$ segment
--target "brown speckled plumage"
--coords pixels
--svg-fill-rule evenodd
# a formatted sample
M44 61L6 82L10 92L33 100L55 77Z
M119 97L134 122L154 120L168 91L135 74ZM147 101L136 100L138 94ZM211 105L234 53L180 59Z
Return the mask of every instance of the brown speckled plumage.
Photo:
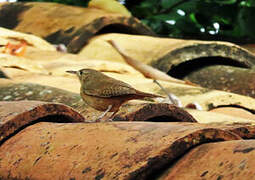
M125 102L132 99L142 99L146 97L152 98L161 97L160 95L156 95L139 91L134 88L128 84L110 77L105 75L98 71L91 69L84 69L77 71L69 71L67 72L77 74L80 80L81 84L81 88L80 92L81 96L86 103L92 107L100 111L107 111L116 113L121 105Z

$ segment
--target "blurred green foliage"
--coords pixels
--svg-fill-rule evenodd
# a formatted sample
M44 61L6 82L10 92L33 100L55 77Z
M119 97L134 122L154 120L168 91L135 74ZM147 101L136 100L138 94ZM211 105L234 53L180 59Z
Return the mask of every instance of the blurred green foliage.
M139 3L133 4L131 0L126 0L125 3L128 8L132 13L135 16L141 20L150 27L157 33L163 36L177 37L182 38L189 38L217 40L224 40L243 43L255 42L255 0L144 0Z
M164 36L180 38L194 38L198 39L221 40L243 43L248 43L255 42L255 0L143 0L139 1L135 0L118 0L123 4L132 12L132 14L154 30L158 34ZM55 2L86 7L89 0L36 0L38 1ZM32 1L30 0L19 0L22 1Z

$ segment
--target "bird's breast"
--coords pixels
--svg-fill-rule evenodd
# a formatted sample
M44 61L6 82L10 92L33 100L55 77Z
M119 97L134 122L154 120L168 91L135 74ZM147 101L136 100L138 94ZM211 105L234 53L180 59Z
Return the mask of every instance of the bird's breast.
M97 110L102 111L106 111L110 104L112 107L113 108L109 111L113 112L119 109L119 108L124 102L129 100L129 98L127 97L115 96L117 97L100 97L88 95L84 93L82 93L81 96L85 103Z

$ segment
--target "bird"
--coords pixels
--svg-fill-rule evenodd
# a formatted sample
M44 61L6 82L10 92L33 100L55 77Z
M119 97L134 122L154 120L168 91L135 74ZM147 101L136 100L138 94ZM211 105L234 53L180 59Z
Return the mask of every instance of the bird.
M71 70L65 72L77 75L80 81L81 85L80 90L80 94L84 102L95 109L99 111L104 111L98 118L99 120L103 118L109 111L114 113L109 117L109 121L111 121L113 116L117 113L121 105L126 102L130 100L136 99L153 98L162 97L162 96L154 94L144 92L137 90L130 85L122 81L113 78L108 76L101 72L93 69L80 69L82 70L75 71Z

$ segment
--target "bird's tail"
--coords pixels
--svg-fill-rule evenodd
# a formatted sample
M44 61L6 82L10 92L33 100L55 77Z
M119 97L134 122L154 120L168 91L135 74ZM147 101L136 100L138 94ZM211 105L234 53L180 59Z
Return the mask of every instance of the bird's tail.
M159 98L157 97L165 98L163 96L149 93L147 93L136 90L136 94L140 99L141 97L141 99L146 97L151 98Z

